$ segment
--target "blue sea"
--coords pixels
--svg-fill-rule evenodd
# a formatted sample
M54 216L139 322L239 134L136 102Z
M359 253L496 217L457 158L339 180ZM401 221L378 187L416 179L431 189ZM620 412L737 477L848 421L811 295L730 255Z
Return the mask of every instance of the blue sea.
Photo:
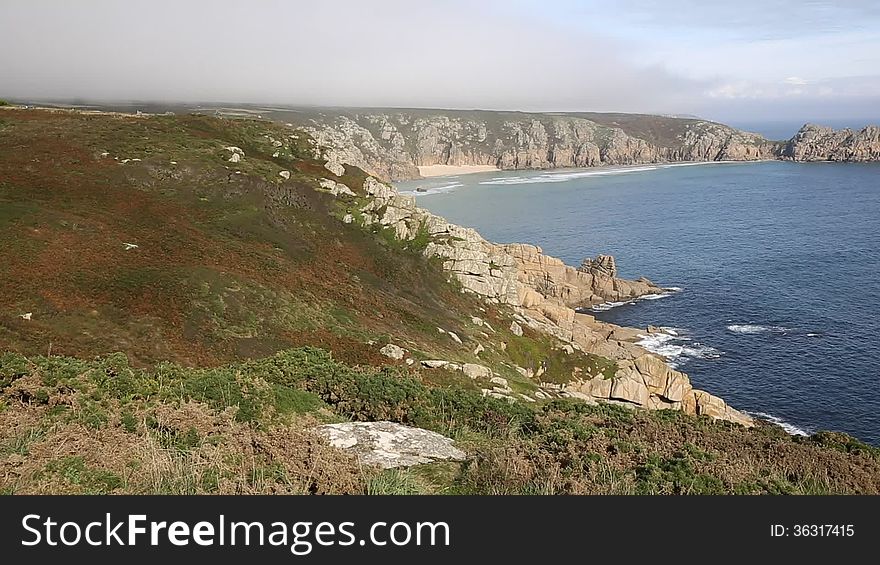
M540 245L546 252L576 267L584 257L613 253L624 278L647 277L662 286L681 289L664 298L620 305L595 313L601 319L626 326L664 326L676 334L650 338L643 345L666 356L690 376L695 385L722 397L733 406L782 425L791 433L809 434L819 430L843 431L880 446L880 164L856 164L760 162L549 171L508 171L446 177L398 183L398 189L415 193L420 205L457 223L477 228L487 239L499 242L526 242Z

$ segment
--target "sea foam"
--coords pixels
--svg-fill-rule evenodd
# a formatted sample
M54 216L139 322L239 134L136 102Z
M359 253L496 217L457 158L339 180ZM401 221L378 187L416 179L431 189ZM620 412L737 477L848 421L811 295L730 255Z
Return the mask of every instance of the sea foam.
M415 190L400 191L400 194L405 195L412 195L419 196L449 192L456 188L462 187L463 183L457 181L454 181L435 186L418 186Z
M675 167L696 166L725 163L725 161L709 161L705 162L669 163L616 167L600 167L589 169L579 169L534 175L514 176L498 176L478 183L482 185L511 185L566 182L571 180L594 176L604 176L625 174L650 171Z
M640 334L640 340L636 343L651 352L664 356L671 367L677 368L690 359L715 359L722 356L723 352L715 348L693 340L685 335L685 330L677 328L664 328L662 333Z
M726 326L726 329L734 333L745 334L756 334L769 332L772 333L784 333L790 330L789 329L781 326L746 324L735 324Z
M621 306L638 302L642 300L656 300L672 296L676 292L680 291L681 287L664 287L665 293L649 294L643 295L633 299L625 301L611 301L592 306L590 309L594 312L603 312Z
M776 416L762 412L745 412L749 415L767 421L780 427L790 435L805 436L809 436L812 432L806 429L799 427L787 422Z

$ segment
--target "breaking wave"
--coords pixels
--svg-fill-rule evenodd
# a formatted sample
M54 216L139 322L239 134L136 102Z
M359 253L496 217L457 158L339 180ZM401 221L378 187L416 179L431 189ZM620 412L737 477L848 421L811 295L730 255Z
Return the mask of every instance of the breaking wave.
M734 324L726 326L726 329L734 333L745 334L774 333L786 333L790 329L780 326L745 324Z
M478 183L482 185L516 185L542 183L556 183L594 176L604 176L643 172L676 167L695 166L724 163L726 161L709 161L707 162L671 163L613 167L608 165L591 169L581 169L526 176L498 176Z
M401 191L398 193L406 195L416 195L414 196L436 194L451 191L456 188L462 187L463 183L456 181L452 181L444 184L433 186L416 186L413 190Z
M638 302L642 300L656 300L672 296L675 293L680 291L681 287L664 287L665 293L648 294L626 301L617 301L607 302L592 306L588 309L594 312L604 312L617 307Z
M597 312L601 312L610 310L610 309L631 303L633 301L621 301L617 302L607 302L592 306L590 310Z
M785 421L780 418L764 412L745 412L750 416L767 421L780 427L790 435L807 436L811 435L812 432L806 429L794 425Z
M664 356L671 367L677 368L690 359L715 359L722 356L723 352L715 348L693 340L685 335L685 331L677 328L664 328L662 333L639 334L640 340L636 343L649 351Z

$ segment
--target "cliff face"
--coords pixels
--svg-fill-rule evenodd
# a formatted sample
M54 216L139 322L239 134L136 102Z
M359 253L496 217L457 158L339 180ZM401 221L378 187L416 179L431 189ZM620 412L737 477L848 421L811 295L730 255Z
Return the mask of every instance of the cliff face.
M785 146L781 154L781 158L796 161L837 161L860 162L875 161L880 159L880 127L873 125L867 126L859 131L849 129L835 130L831 128L812 124L805 124L798 132Z
M535 114L477 111L371 110L316 114L310 117L307 126L321 153L332 160L357 166L379 178L393 180L419 178L418 167L432 165L490 165L505 169L542 169L686 161L755 160L775 158L781 146L758 135L737 130L717 123L693 119L607 114Z

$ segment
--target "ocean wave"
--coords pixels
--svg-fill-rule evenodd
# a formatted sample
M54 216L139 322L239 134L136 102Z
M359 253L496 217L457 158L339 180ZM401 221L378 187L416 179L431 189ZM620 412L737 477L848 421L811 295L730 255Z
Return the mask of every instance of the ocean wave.
M592 306L590 310L597 312L601 312L610 310L610 309L631 303L631 301L621 301L617 302L607 302Z
M638 302L642 300L656 300L672 296L676 292L682 290L678 287L664 287L663 290L669 291L664 293L650 294L643 295L633 299L625 301L617 301L607 302L592 306L590 310L594 312L603 312L621 306Z
M801 428L785 421L780 418L773 415L762 412L745 412L750 416L764 420L780 427L790 435L807 436L811 435L812 432L807 429Z
M773 333L784 333L789 331L789 329L781 326L762 325L750 324L734 324L726 326L726 329L734 333L745 334L756 334L768 332Z
M453 181L441 185L433 186L418 186L412 190L402 191L398 192L403 195L413 195L417 196L434 194L451 191L456 188L464 186L462 182Z
M689 359L715 359L722 356L723 352L714 347L703 344L683 335L684 330L676 328L662 328L664 333L639 334L640 340L636 343L649 351L665 357L669 365L674 368L678 368Z
M531 176L501 177L495 177L478 183L482 185L513 185L543 183L551 183L566 182L571 180L593 176L602 176L624 174L629 173L650 171L660 169L660 165L646 166L623 168L589 170L572 172L548 173Z
M661 169L691 166L701 166L713 164L731 163L727 161L707 161L705 162L670 163L662 163L616 167L605 166L588 169L571 170L562 172L546 173L528 176L498 176L478 183L482 185L513 185L543 183L557 183L586 177L616 175L657 170Z
M649 294L640 296L637 300L655 300L672 296L672 294L668 293L661 294Z

